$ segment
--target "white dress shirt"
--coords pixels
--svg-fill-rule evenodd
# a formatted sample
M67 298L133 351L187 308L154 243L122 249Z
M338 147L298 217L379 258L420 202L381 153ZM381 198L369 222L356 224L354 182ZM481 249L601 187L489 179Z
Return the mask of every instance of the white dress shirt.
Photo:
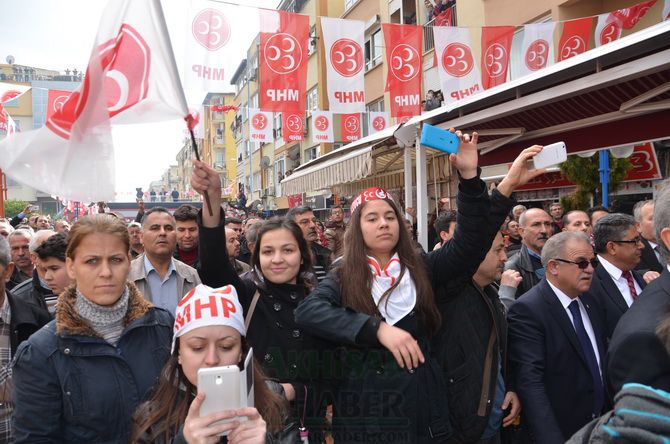
M578 296L577 299L584 327L591 343L602 377L602 367L600 361L600 355L595 337L595 335L588 313L585 308L583 303ZM574 300L568 296L563 292L547 280L548 284L552 289L564 308L575 329L574 320L568 305Z
M623 275L624 272L600 255L597 256L600 263L608 273L617 287L629 307L633 304L634 300L630 292L627 280ZM643 291L633 276L633 280L637 295L638 297L641 293Z

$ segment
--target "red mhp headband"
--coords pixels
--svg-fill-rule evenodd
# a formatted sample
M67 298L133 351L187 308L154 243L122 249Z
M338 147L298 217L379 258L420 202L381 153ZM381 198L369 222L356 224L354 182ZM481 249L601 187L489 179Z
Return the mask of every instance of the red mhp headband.
M364 203L375 200L385 200L394 201L390 194L381 188L375 187L362 191L352 202L350 208L352 214Z

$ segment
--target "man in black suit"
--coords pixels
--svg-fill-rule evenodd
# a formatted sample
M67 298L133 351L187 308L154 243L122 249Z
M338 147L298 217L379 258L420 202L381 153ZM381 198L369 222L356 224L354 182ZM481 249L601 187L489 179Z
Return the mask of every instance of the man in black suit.
M542 262L546 270L545 277L511 307L508 315L510 359L516 379L516 389L523 406L524 416L537 443L548 444L562 444L580 428L603 412L604 394L601 365L604 361L604 327L597 308L588 294L593 272L594 254L588 237L583 233L566 231L553 236L546 243L542 251Z
M643 246L633 217L622 213L613 213L602 217L595 226L593 239L599 264L595 271L593 279L589 292L603 311L605 321L607 338L610 338L620 318L637 299L646 285L642 275L634 269L639 262Z
M670 356L656 334L656 328L670 308L670 269L667 264L661 275L647 286L637 302L622 316L610 342L607 360L608 379L610 394L616 394L625 383L633 382L648 385L661 390L670 391ZM666 181L664 186L655 199L654 221L655 236L659 242L661 253L666 262L670 259L670 181Z
M643 240L644 247L640 261L636 268L644 273L648 271L652 271L660 274L664 269L663 264L664 260L659 250L659 245L654 230L653 218L655 205L653 200L639 201L634 207L633 212L640 233Z

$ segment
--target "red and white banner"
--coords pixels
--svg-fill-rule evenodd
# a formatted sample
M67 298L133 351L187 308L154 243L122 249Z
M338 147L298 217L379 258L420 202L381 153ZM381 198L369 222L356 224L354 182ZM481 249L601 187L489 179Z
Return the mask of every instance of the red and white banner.
M616 10L611 13L619 22L624 30L628 30L634 27L640 20L656 2L658 0L653 0L649 1L643 2L630 7Z
M183 120L189 113L180 83L160 5L158 1L112 0L103 13L83 84L74 92L40 129L20 133L0 143L0 167L13 178L47 193L81 201L107 201L114 199L115 177L115 151L111 129L115 124L146 123L178 119ZM141 152L149 148L145 139L139 137L126 142L122 149Z
M56 90L48 90L48 95L46 115L46 120L50 120L54 113L60 111L64 104L68 99L72 91Z
M390 118L388 112L369 112L369 133L372 134L383 130L390 127Z
M417 116L421 114L422 62L422 47L423 27L414 25L383 24L382 26L385 43L387 64L388 69L387 76L386 91L390 91L391 113L393 117Z
M515 26L491 26L482 28L481 45L482 50L481 63L482 86L487 89L497 86L506 82L508 73L512 42L515 30Z
M595 46L599 47L617 40L621 37L622 31L622 24L610 13L598 15L598 21L596 27L594 36Z
M435 49L438 55L438 71L441 82L441 87L445 103L451 103L482 91L480 73L476 63L471 44L469 28L447 27L434 27Z
M312 111L312 139L315 141L330 143L334 142L333 119L333 114L329 111Z
M304 134L305 130L304 125L304 116L303 112L284 112L282 115L282 139L287 142L300 141L304 141Z
M18 131L16 123L11 117L10 115L3 110L0 110L0 130L4 133L7 138L13 135Z
M23 94L32 87L22 85L0 82L0 103L4 103L17 98Z
M272 112L268 112L257 109L249 109L249 139L253 142L263 142L268 143L273 141L273 116Z
M328 98L331 111L337 113L365 112L364 76L365 61L364 50L364 22L357 20L349 20L325 17L320 17L326 58Z
M340 116L341 120L341 135L342 141L347 142L352 142L360 139L361 135L361 115L358 113L351 114L343 114Z
M558 61L566 60L576 55L584 53L587 50L593 22L593 16L584 18L563 22L563 28L559 44L558 57Z
M259 55L260 63L260 108L266 111L282 112L287 111L301 111L305 109L309 29L309 17L304 15L265 9L260 9L261 26Z
M546 22L548 23L530 24L524 26L524 31L521 55L523 59L522 63L519 63L520 69L519 77L527 75L554 64L554 43L553 34L555 26L555 22Z

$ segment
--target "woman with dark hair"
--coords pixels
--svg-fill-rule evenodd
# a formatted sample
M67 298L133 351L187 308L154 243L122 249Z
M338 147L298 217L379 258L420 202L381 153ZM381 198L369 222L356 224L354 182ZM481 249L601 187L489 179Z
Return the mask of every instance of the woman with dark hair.
M205 417L198 414L206 394L198 392L197 373L199 369L223 366L238 365L243 371L243 363L249 351L243 313L233 286L214 289L201 284L186 295L177 307L172 353L162 372L160 380L151 399L139 407L135 415L135 428L131 442L170 444L202 442L198 440L219 442L219 435L229 431L227 438L221 438L223 442L267 443L274 442L274 437L282 431L287 402L279 393L281 389L278 384L267 381L257 365L253 366L254 407L230 411L217 412ZM213 299L221 306L229 307L229 311L217 310L198 310L198 307L208 307ZM231 423L215 424L220 419L235 419ZM298 435L296 430L292 442L297 442ZM246 421L239 422L238 417L246 417Z
M461 141L456 155L451 154L451 163L458 169L460 180L458 200L459 216L456 234L447 247L420 257L412 246L409 233L402 224L402 214L389 194L380 188L364 190L351 204L351 218L345 237L345 247L342 263L295 311L296 321L308 331L332 341L345 349L340 362L342 377L333 401L333 435L336 443L363 442L447 442L451 434L445 395L446 386L439 366L430 354L430 339L440 327L440 317L434 297L434 291L452 279L476 270L491 245L492 237L480 231L489 216L490 204L485 184L478 178L476 133L471 137L457 132Z
M129 235L124 222L109 214L100 214L79 219L70 230L66 255L66 269L74 284L64 290L58 298L55 319L24 342L18 350L13 367L14 432L16 442L127 442L130 434L132 416L139 403L147 398L169 356L173 322L170 314L148 302L133 284L127 280L131 260Z
M247 338L266 375L282 383L286 396L292 403L292 416L300 421L302 427L310 429L310 442L319 442L326 407L319 398L322 390L317 382L321 377L314 373L319 350L323 348L319 341L303 332L294 320L293 311L315 286L315 277L307 271L311 269L311 254L299 226L291 220L279 218L266 221L259 227L251 261L252 270L239 278L230 264L225 247L225 226L224 213L220 210L221 192L219 175L207 165L195 160L191 181L193 189L201 193L208 192L213 211L211 216L205 202L199 218L200 256L200 275L204 284L214 287L233 285L236 289L245 314L245 321L248 325Z

